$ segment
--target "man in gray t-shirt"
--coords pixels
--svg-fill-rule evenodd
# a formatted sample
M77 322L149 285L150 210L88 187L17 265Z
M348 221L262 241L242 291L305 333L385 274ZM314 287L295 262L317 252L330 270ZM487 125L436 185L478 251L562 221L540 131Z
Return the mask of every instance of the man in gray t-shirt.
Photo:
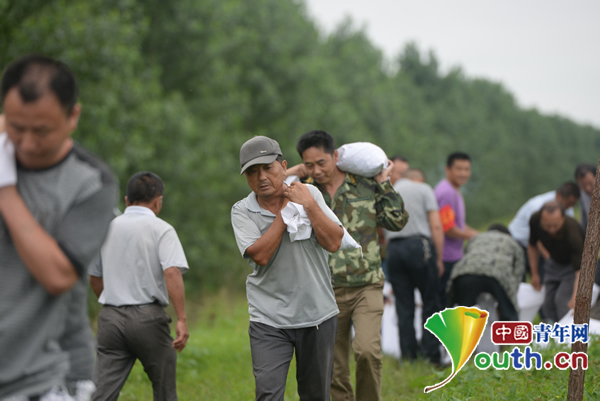
M333 292L327 252L335 252L340 246L344 231L339 220L326 205L320 192L312 186L296 182L287 186L284 182L286 164L277 141L258 135L245 143L240 150L241 171L253 192L232 207L231 215L236 241L242 255L253 269L246 282L250 316L249 334L256 387L256 400L278 400L283 398L289 365L295 350L296 354L299 399L329 400L333 365L333 353L336 334L338 309ZM282 216L282 211L289 203L295 203L296 210L303 210L300 217L308 218L312 227L311 235L304 239L291 236Z
M423 323L434 313L441 309L438 293L439 289L439 277L443 272L442 252L444 237L437 202L432 188L425 181L419 169L411 169L404 173L404 177L394 184L394 189L401 195L410 218L403 230L399 232L384 231L388 243L387 252L388 274L395 295L402 359L415 360L420 353L432 363L440 363L439 341L429 331L424 331L420 347L417 342L414 327L415 304L414 299L414 289L419 288L423 302L422 319Z
M67 329L67 314L74 297L70 290L86 273L87 267L97 254L106 233L116 201L117 187L115 178L106 165L73 142L71 135L77 124L81 108L77 101L77 84L74 76L64 64L46 57L33 55L21 58L7 67L2 78L2 101L7 131L0 134L0 399L50 397L55 400L66 400L70 398L65 392L65 378L69 369L69 354L58 344Z

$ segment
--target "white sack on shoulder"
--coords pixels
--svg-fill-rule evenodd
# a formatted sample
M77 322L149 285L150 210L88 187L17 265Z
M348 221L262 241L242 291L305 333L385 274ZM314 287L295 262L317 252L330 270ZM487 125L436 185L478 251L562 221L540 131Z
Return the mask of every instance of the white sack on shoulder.
M338 150L338 158L337 167L342 171L366 177L374 177L389 165L388 159L383 149L371 143L365 142L356 142L341 146Z
M281 212L282 218L287 227L291 242L309 239L312 232L312 226L305 210L302 205L293 202L289 202ZM361 251L361 257L363 257L362 248L352 237L344 227L344 234L339 250L346 250L359 248Z

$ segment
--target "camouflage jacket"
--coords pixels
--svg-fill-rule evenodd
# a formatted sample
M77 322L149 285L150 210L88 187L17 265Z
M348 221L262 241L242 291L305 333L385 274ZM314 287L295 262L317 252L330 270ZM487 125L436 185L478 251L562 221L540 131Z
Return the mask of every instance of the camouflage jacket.
M504 290L514 307L518 310L517 293L525 268L525 254L522 248L510 235L495 231L487 231L477 235L469 241L462 259L454 265L447 285L450 301L454 302L455 296L452 285L456 278L465 275L487 276L496 279Z
M393 188L389 181L379 184L373 179L347 173L345 181L338 189L332 201L328 192L314 181L310 180L306 181L316 186L322 193L326 202L334 212L352 237L362 246L363 258L359 249L343 250L330 254L329 263L332 273L332 282L334 287L355 287L379 282L384 279L381 263L377 225L391 231L399 231L406 225L408 218L402 198Z

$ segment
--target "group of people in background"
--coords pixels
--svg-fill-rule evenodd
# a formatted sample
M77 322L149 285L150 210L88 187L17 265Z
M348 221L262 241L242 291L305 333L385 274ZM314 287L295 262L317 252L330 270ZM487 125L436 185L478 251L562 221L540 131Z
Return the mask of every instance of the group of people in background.
M496 299L501 320L518 320L516 292L528 269L534 289L546 288L543 317L556 322L573 306L596 168L583 163L574 172L577 183L569 182L524 204L508 228L494 223L482 234L467 224L465 203L461 191L471 176L471 157L459 151L447 156L444 179L433 188L426 183L423 171L411 167L405 158L395 157L374 177L343 171L338 166L338 152L332 134L317 129L298 137L296 149L303 163L289 167L277 140L259 135L242 144L239 154L240 167L251 193L231 208L231 222L239 252L252 268L246 282L250 318L249 333L256 400L283 400L289 365L295 354L300 400L380 400L382 380L381 327L384 304L382 292L386 275L394 291L402 357L409 362L421 357L436 365L441 365L439 341L427 330L419 343L414 328L416 288L423 300L423 321L448 305L474 306L480 293L488 292ZM156 174L142 170L128 180L125 213L116 217L118 183L108 167L70 139L81 114L75 77L64 63L42 56L26 56L8 65L0 83L4 115L0 121L0 368L0 401L116 400L137 358L152 381L154 400L176 400L176 358L189 339L182 274L190 268L174 228L159 217L166 186ZM87 312L88 274L91 287L101 303L95 347ZM163 310L171 302L176 313L175 338L170 335L170 317ZM580 200L581 223L574 221L572 208ZM355 390L351 381L350 356L356 360ZM384 275L380 245L386 243Z

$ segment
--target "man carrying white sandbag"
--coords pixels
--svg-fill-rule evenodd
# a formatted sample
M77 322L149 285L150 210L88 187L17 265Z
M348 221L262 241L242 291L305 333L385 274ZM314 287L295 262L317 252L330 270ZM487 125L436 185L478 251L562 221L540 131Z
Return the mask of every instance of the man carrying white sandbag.
M362 258L359 250L342 250L331 254L329 258L334 290L339 310L337 335L334 356L334 370L331 388L332 400L354 400L349 363L351 326L354 325L355 335L352 345L356 361L356 400L380 400L382 364L380 328L383 311L383 298L382 293L384 276L381 265L377 227L381 226L391 231L401 231L408 219L402 199L389 182L389 176L394 164L390 162L384 169L382 165L372 178L342 171L338 164L338 154L332 136L323 131L312 131L302 135L296 147L304 163L288 170L288 174L293 174L306 178L321 191L325 200L350 234L362 247L364 254ZM364 156L367 160L372 153L365 151L355 156L356 161ZM363 144L367 149L375 145Z

